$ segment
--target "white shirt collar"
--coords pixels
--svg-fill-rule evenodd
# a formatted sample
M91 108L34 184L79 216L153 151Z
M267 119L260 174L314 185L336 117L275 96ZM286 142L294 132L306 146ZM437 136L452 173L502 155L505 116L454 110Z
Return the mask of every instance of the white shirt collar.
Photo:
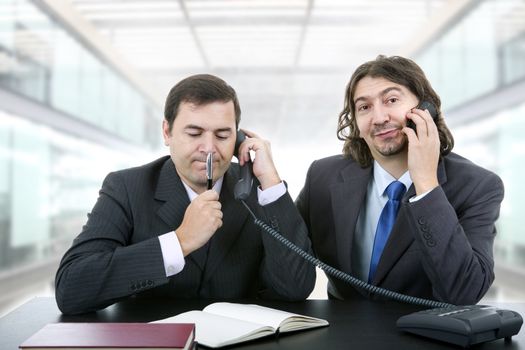
M181 179L182 182L185 188L187 193L191 203L194 199L199 195L194 191ZM224 177L224 175L217 180L212 189L216 191L219 195L222 188L222 185Z
M394 178L392 175L382 168L378 162L374 160L373 173L374 181L374 185L381 196L386 196L385 191L389 184L393 181L398 181L402 182L405 186L407 190L412 185L412 181L408 170L398 179Z

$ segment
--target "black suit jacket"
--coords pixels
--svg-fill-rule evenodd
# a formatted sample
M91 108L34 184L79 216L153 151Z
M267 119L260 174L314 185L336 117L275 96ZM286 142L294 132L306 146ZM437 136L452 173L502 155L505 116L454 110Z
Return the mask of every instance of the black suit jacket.
M494 279L493 243L496 232L495 226L504 192L503 185L499 177L492 173L455 154L451 153L440 161L438 168L438 178L440 185L418 201L409 204L408 199L416 194L413 184L405 195L395 223L378 265L373 284L387 289L417 297L429 298L456 304L473 304L483 296ZM348 273L353 274L351 260L355 228L360 211L366 202L367 186L373 174L372 167L362 168L354 161L340 156L334 156L313 162L309 170L305 185L297 199L296 203L308 227L315 253L323 261ZM353 287L330 277L328 290L331 295L344 299L358 295Z
M189 202L187 194L170 157L166 156L146 165L109 174L104 181L99 197L82 231L74 241L72 246L64 255L56 275L56 301L63 313L80 313L102 308L131 295L218 298L260 297L290 300L306 299L315 284L315 269L257 227L242 204L233 198L233 188L239 177L239 164L232 163L225 176L220 196L223 214L223 226L213 235L208 244L185 257L185 266L181 272L169 278L166 275L158 236L176 229L180 225ZM255 185L247 203L264 219L289 239L307 251L311 251L310 242L303 222L288 193L273 203L260 208L257 202Z

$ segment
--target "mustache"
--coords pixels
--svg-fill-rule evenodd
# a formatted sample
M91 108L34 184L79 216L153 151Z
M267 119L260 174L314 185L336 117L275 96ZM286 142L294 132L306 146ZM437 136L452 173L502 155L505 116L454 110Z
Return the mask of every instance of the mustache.
M207 155L203 155L205 156L195 156L189 159L193 162L201 162L206 163L207 159ZM214 164L220 162L220 158L218 156L214 156L213 161Z
M398 129L400 130L404 127L398 124L388 123L387 124L377 125L372 129L372 134L377 134L382 132L385 130L394 129Z

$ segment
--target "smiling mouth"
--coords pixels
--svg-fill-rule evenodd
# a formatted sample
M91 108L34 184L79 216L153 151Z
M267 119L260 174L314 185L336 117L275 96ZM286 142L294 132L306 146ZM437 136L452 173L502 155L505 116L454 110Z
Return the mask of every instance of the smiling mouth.
M398 129L396 128L392 128L394 129L383 130L374 134L374 137L389 137L394 136L394 134L398 132Z

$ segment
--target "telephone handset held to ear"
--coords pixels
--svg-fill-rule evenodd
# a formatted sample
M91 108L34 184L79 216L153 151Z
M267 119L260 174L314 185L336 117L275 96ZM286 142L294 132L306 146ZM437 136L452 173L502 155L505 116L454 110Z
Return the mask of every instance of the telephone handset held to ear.
M437 111L435 107L431 102L427 101L423 101L415 108L423 110L428 110L430 114L434 121L435 122L437 121L437 117L438 117ZM409 127L413 129L413 130L417 132L415 123L411 120L409 120L411 119L407 120L407 127Z
M250 194L253 181L253 171L252 169L253 165L251 161L247 161L244 165L240 167L240 177L237 183L234 188L234 195L235 199L239 200L243 200L247 199ZM234 155L239 160L239 147L246 138L245 132L238 130L237 135L235 146Z

